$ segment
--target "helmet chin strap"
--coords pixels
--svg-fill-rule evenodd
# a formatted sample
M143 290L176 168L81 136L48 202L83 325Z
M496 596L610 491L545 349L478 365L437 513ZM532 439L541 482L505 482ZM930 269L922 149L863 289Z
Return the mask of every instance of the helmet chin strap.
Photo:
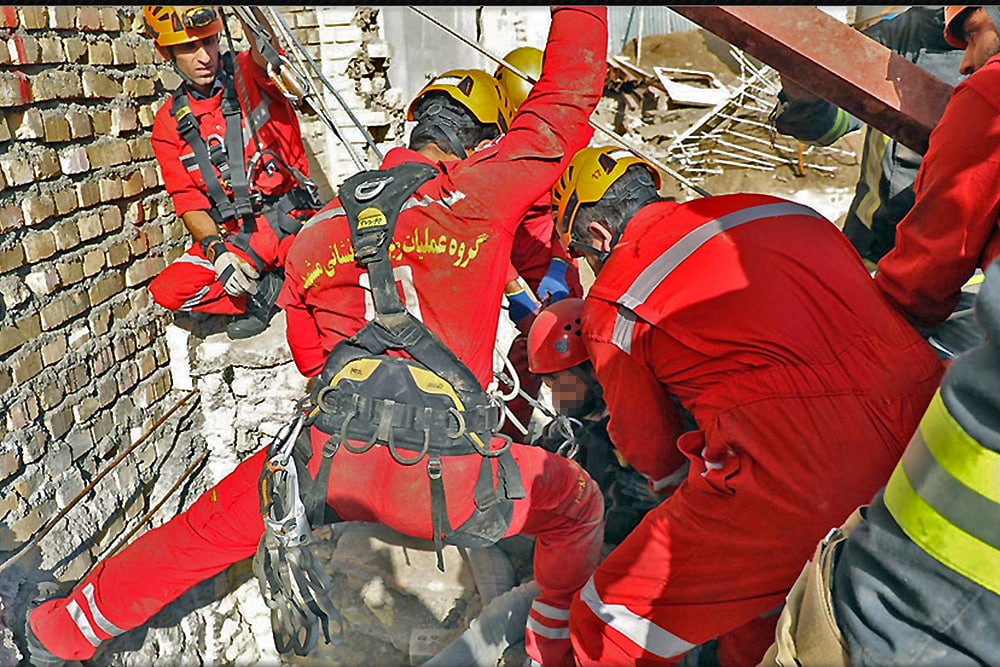
M569 244L570 248L574 249L596 256L602 264L606 261L617 244L621 236L621 232L615 232L610 239L608 250L601 250L591 245L575 240L571 240Z
M418 124L425 124L438 130L444 135L447 142L450 146L449 151L461 159L465 159L468 155L453 127L462 119L438 102L434 102L428 106L417 120Z

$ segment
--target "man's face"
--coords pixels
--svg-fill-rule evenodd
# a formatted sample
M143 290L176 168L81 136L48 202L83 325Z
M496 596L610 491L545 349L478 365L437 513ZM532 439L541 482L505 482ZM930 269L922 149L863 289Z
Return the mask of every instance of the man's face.
M189 78L195 88L201 91L206 92L210 90L216 77L219 65L219 47L218 34L171 47L175 64L179 71Z
M960 72L965 75L969 75L980 68L993 56L1000 53L1000 37L987 12L980 7L967 14L962 27L964 37L967 43L963 58L960 65Z
M583 418L589 416L599 408L598 402L593 391L583 379L569 370L563 370L555 373L542 376L542 381L551 390L552 404L558 413L566 417Z

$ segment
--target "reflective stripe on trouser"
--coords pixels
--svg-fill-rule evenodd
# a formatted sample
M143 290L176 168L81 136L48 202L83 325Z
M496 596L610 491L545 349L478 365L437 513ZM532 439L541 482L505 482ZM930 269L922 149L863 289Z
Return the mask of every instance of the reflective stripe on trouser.
M906 535L923 550L944 565L1000 596L1000 502L1000 454L983 447L968 434L948 411L939 391L934 397L885 489L884 502L890 513Z
M849 667L850 663L844 641L835 619L831 599L831 574L836 549L863 520L860 510L856 510L841 528L832 531L817 547L812 559L808 562L786 598L786 603L777 624L774 643L767 652L759 667Z

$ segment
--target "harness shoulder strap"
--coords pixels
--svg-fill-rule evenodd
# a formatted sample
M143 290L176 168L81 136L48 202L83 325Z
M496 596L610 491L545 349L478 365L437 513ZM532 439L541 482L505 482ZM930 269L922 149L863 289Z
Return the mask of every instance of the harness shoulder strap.
M197 120L190 108L188 95L179 87L172 95L171 115L175 118L180 136L192 148L196 162L206 185L208 197L212 205L212 214L217 223L235 217L235 209L229 197L225 192L214 168L205 142L201 134Z

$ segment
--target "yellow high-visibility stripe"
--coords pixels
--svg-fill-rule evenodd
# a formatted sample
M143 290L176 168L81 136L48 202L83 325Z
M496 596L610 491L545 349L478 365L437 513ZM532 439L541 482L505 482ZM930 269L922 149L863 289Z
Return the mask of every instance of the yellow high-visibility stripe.
M890 513L906 535L931 556L949 568L996 594L1000 595L1000 551L953 525L922 498L914 489L900 463L895 469L885 489L884 501Z
M1000 454L983 447L967 433L948 411L938 390L934 396L919 426L920 433L923 437L927 447L939 465L958 481L977 493L1000 505Z

